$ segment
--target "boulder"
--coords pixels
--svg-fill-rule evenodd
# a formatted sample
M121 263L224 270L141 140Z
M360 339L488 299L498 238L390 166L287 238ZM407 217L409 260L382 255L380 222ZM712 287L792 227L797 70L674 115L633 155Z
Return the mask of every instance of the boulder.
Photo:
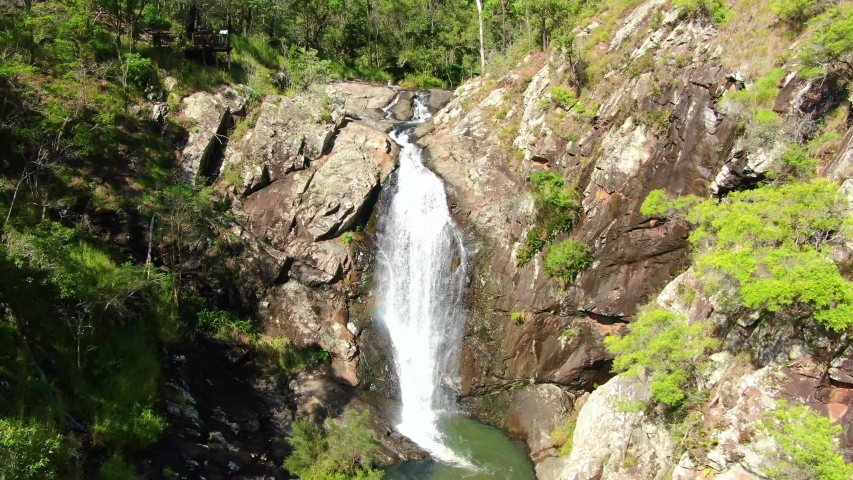
M298 219L300 228L306 230L314 240L332 237L352 227L370 199L376 197L379 188L396 166L399 148L387 135L358 122L351 122L338 134L332 152L315 173L310 186L304 195L304 200L299 212Z
M412 119L414 112L414 107L413 102L417 92L415 91L401 91L398 95L396 104L388 110L396 120L403 121L407 121Z
M434 115L446 106L450 102L453 97L453 92L448 90L436 89L431 89L429 92L429 111Z
M647 422L644 413L620 407L636 402L648 402L652 395L644 377L619 377L614 378L594 391L584 405L579 414L573 439L571 454L567 457L549 457L536 466L537 479L542 480L650 479L670 470L674 464L674 445L665 426Z
M338 133L331 152L302 170L292 171L275 180L268 186L248 196L243 203L243 209L248 214L252 233L282 252L305 251L304 247L287 247L288 243L301 236L308 242L330 238L351 227L366 211L378 194L380 187L396 166L399 148L387 135L360 122L348 122ZM321 270L334 275L334 268L325 258L315 259L315 265L322 264ZM324 253L320 257L329 257Z
M188 140L181 153L182 159L181 164L185 181L194 182L197 176L212 174L208 170L208 162L212 152L217 145L221 146L228 128L233 124L232 116L244 114L246 98L234 88L227 87L214 94L206 92L197 92L183 99L182 104L181 115L190 120L193 124L189 131Z
M555 384L539 384L525 387L516 392L513 399L510 403L512 409L506 413L508 417L505 426L510 432L523 436L526 440L531 457L535 461L540 457L546 454L553 454L553 445L551 439L551 433L555 428L564 424L572 409L574 397Z
M385 86L355 81L329 83L326 88L326 93L331 97L342 103L344 109L357 115L383 119L386 115L381 109L391 103L397 94L397 90Z
M332 373L336 378L350 385L358 385L358 379L355 373L358 361L355 337L346 327L348 319L348 313L343 296L312 289L293 280L269 289L261 304L265 306L258 312L264 320L265 332L272 336L286 336L297 346L319 348L330 352L335 367Z

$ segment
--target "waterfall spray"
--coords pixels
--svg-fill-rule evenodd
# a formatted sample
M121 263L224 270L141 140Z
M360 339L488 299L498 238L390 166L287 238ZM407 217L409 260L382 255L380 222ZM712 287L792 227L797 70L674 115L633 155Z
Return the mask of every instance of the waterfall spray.
M379 258L381 262L377 295L381 300L379 317L389 334L393 348L402 404L401 419L397 429L442 461L467 464L445 446L438 425L441 414L454 408L455 402L451 384L458 373L464 315L463 296L467 273L466 254L462 238L451 217L442 181L423 164L422 149L411 140L412 127L411 123L398 129L391 135L401 147L400 166L392 179L387 203L378 225ZM422 121L430 116L427 104L428 94L418 94L415 100L414 122Z

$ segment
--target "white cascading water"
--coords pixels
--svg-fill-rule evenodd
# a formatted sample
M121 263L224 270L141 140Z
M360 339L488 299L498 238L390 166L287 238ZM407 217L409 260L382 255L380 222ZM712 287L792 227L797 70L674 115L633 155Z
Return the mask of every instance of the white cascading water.
M441 461L459 464L468 464L445 446L438 425L440 415L454 407L453 379L457 376L464 316L463 295L466 279L466 254L461 236L450 215L442 181L423 164L422 151L410 138L414 125L410 123L399 127L391 136L401 146L400 166L390 184L389 196L385 201L378 225L378 239L380 270L377 295L381 301L379 316L390 337L393 348L402 404L401 420L396 428ZM414 122L422 121L430 116L425 93L416 96Z

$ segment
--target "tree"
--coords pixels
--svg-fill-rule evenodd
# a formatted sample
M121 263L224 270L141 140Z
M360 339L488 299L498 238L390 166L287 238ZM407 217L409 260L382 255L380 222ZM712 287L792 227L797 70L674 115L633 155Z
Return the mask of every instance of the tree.
M482 0L476 0L476 3L478 11L479 30L480 50L481 69L482 73L485 73L485 54L484 37L483 14L483 5Z
M845 3L829 11L826 18L819 17L819 27L801 54L801 58L808 68L805 74L815 76L829 72L836 72L848 81L853 81L853 4Z

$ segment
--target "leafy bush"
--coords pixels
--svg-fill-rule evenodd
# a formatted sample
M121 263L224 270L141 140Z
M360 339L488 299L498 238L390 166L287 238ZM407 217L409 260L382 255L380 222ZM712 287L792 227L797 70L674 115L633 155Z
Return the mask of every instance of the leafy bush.
M528 231L525 244L516 254L516 265L521 266L525 264L540 250L558 234L570 231L574 225L581 210L577 193L566 188L565 180L560 176L551 172L537 171L532 174L531 178L536 212L533 222L534 226Z
M149 58L145 58L137 53L126 53L124 59L124 69L126 73L128 82L140 89L144 89L148 83L155 75L155 71L153 63Z
M550 89L551 98L552 102L561 108L568 111L578 103L578 100L572 90L562 86L555 86Z
M366 425L369 421L369 411L359 414L350 411L339 422L329 418L323 427L306 419L298 420L293 424L293 435L288 441L293 448L293 452L284 465L290 472L295 473L303 480L346 480L350 479L377 480L383 478L383 472L371 469L377 447L373 440L373 431Z
M809 20L822 13L830 3L826 0L774 0L771 5L772 11L779 16L780 20L789 26L789 28L795 31L801 31Z
M615 356L613 367L613 371L636 375L643 368L650 374L652 395L654 401L673 407L679 406L685 399L685 389L692 386L695 372L702 358L712 350L720 346L720 342L708 335L709 323L698 323L689 325L685 317L666 310L650 309L640 313L635 321L628 325L628 334L623 337L610 336L605 339L605 344Z
M781 172L784 178L794 181L799 180L806 180L815 176L817 172L818 160L809 156L809 152L806 148L792 142L788 144L787 149L782 158L782 163L783 171Z
M97 419L93 429L96 442L111 446L120 450L127 450L136 451L144 449L157 442L161 437L167 426L166 420L154 412L150 406L136 405L129 412L116 412L112 415Z
M589 248L584 243L568 240L551 246L546 254L544 265L545 273L551 278L560 280L565 285L572 283L580 272L587 268L593 262L593 256Z
M792 406L782 399L773 412L765 412L765 419L759 425L759 429L773 438L782 451L771 468L766 472L771 478L783 480L806 478L817 480L849 480L853 474L853 466L845 461L840 452L837 437L842 434L842 428L805 406Z
M853 325L853 285L842 277L824 246L835 238L846 236L849 220L846 212L848 201L835 184L825 179L816 179L809 182L778 186L767 186L750 191L731 193L724 202L708 200L691 209L687 219L696 225L689 240L700 251L697 262L700 272L712 269L724 272L738 281L740 294L746 307L774 312L797 305L808 306L814 311L814 318L828 328L840 331Z
M674 0L673 5L681 11L684 16L694 16L701 15L710 19L716 24L720 24L726 19L726 13L725 2L722 0Z
M197 326L200 329L221 338L230 338L234 336L247 335L253 332L254 328L251 321L243 319L231 312L219 310L200 310L198 314Z
M136 474L136 470L118 455L115 455L105 462L98 473L95 477L95 480L137 480L141 478Z
M37 480L50 480L59 478L57 470L62 443L61 436L42 425L35 424L28 425L5 419L0 418L0 478L4 479Z
M426 72L413 73L406 74L404 78L399 82L399 86L404 89L421 89L444 88L445 82Z
M801 73L805 76L819 76L827 72L827 68L840 74L848 80L853 80L853 6L849 3L845 3L828 11L826 15L814 20L817 24L816 31L800 54L801 59L806 66Z
M521 326L524 322L524 313L522 312L512 312L511 315L511 321L515 324Z

